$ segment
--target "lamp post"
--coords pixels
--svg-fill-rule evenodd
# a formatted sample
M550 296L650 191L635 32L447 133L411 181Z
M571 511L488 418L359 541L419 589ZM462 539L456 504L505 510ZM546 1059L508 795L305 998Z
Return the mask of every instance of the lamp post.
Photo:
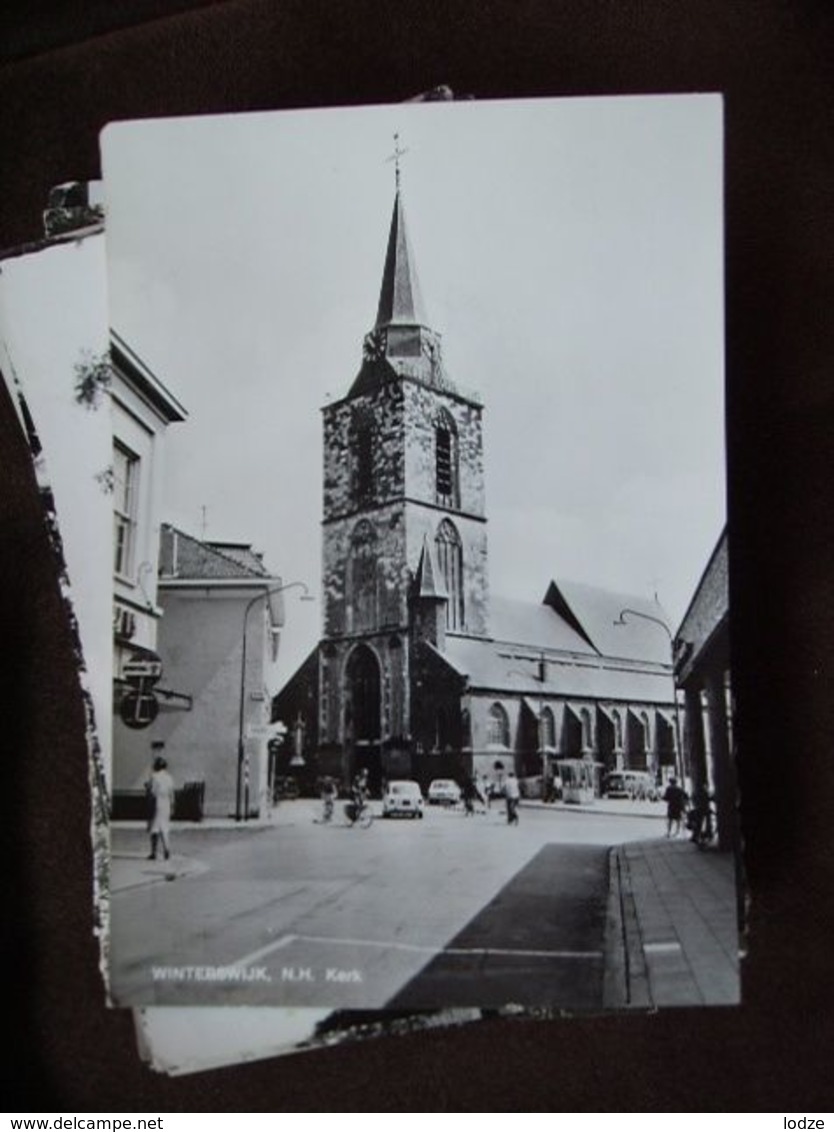
M245 755L244 724L247 644L247 626L249 614L256 603L293 588L300 588L304 591L301 600L308 601L314 600L305 583L297 581L268 589L250 599L244 610L242 626L242 653L239 700L239 719L237 757L235 820L240 821L248 818L249 808L249 770Z
M684 782L684 766L677 686L674 681L674 659L673 654L674 641L672 633L669 627L663 619L643 612L628 608L624 608L620 612L618 618L614 621L614 625L627 625L626 615L643 619L660 626L665 632L668 638L670 647L670 659L672 666L672 672L676 745L676 766L681 784L682 786Z

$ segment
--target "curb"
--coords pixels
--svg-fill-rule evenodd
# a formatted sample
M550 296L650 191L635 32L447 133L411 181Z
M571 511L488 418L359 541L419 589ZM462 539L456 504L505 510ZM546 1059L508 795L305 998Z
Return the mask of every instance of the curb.
M605 965L603 987L603 1004L606 1009L650 1009L654 1008L640 927L627 857L620 847L614 847L609 853L609 892L606 910Z
M132 876L121 882L114 882L112 864L109 891L110 896L139 888L148 887L200 874L208 871L208 865L190 858L165 870L148 868L149 862L139 862L134 858L120 858L114 854L114 860L127 860L133 863L122 866L125 871L129 870Z

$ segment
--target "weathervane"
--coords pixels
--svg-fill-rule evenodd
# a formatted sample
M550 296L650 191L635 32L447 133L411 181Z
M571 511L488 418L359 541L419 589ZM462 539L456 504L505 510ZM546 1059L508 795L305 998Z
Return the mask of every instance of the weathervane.
M409 151L407 148L401 148L399 144L399 133L394 133L394 152L385 161L395 161L395 178L397 192L400 188L400 158Z

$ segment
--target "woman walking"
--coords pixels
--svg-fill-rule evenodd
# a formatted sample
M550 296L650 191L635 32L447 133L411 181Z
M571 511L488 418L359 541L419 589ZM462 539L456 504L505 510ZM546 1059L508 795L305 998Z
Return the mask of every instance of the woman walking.
M170 859L170 823L175 790L174 780L168 771L166 760L159 756L154 759L152 774L148 786L148 790L152 807L152 813L149 828L151 843L151 849L148 860L155 860L157 856L157 847L161 843L165 860Z

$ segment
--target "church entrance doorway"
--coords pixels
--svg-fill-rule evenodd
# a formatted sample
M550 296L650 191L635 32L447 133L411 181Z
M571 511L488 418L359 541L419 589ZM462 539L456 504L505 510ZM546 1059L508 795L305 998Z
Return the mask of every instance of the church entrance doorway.
M381 685L379 661L373 651L366 645L360 644L351 653L346 667L345 710L345 726L346 744L350 762L349 772L351 779L362 769L367 769L372 794L379 795L382 783L381 748Z

